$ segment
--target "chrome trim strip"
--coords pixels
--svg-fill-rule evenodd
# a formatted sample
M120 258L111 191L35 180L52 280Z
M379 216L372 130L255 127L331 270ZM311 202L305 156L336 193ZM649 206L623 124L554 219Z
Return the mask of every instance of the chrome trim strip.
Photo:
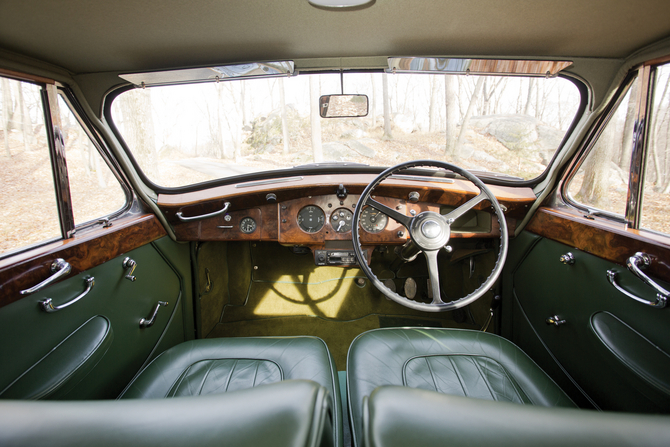
M441 177L427 177L423 176L403 175L394 174L389 178L401 180L420 181L426 182L447 183L451 184L456 181L453 179Z
M260 181L246 183L236 184L235 187L238 188L243 188L270 184L296 181L300 181L305 178L301 176L296 176L294 177L289 177L277 179L264 180Z

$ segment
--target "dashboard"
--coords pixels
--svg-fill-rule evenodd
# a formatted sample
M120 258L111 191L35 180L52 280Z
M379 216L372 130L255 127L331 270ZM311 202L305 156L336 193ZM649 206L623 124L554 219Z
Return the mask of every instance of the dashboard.
M364 188L376 176L369 174L352 174L348 175L324 175L295 177L290 181L282 180L275 182L265 181L221 186L191 193L159 195L158 205L173 228L178 241L275 241L282 244L305 246L313 251L318 265L318 252L351 248L353 217L356 204ZM408 216L427 211L433 211L445 214L475 196L479 191L467 180L435 181L403 178L387 180L375 190L373 199ZM371 207L365 207L361 213L360 234L361 246L373 248L379 245L402 245L410 238L402 225ZM451 225L452 238L499 238L500 228L488 201L483 201ZM535 197L531 189L496 186L489 186L505 210L506 221L512 235L517 221L524 217ZM176 215L180 213L188 219L220 211L226 202L230 203L225 213L195 221L183 221Z

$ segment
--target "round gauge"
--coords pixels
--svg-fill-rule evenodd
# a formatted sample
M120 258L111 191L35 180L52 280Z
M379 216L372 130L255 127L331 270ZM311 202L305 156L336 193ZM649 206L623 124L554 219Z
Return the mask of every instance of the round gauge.
M243 233L248 234L252 233L256 230L257 226L257 225L254 219L250 217L244 217L240 222L240 229Z
M366 231L370 233L378 233L385 229L388 222L388 218L386 215L372 207L369 206L362 210L360 220L361 227Z
M330 222L332 226L337 233L345 233L351 231L353 214L349 209L341 208L334 211L331 215Z
M319 231L323 228L325 221L325 216L323 210L317 206L313 205L308 205L300 210L297 217L297 221L300 228L307 233L315 233Z

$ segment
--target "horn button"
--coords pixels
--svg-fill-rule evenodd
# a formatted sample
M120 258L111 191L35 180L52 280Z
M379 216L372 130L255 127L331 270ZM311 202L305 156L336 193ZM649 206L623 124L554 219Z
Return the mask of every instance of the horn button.
M434 250L442 248L449 241L450 235L450 228L443 216L434 212L427 211L417 215L413 220L411 225L410 232L412 239L421 249L428 250Z

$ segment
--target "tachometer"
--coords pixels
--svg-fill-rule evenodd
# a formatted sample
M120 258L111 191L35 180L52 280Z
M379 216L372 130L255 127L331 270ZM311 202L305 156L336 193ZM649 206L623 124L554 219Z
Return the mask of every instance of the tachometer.
M361 227L366 231L370 233L378 233L385 229L388 222L388 218L386 215L372 207L369 206L362 210L360 220Z
M322 209L314 205L308 205L300 210L297 217L297 221L300 228L307 233L315 233L319 231L323 228L325 221L325 215Z

